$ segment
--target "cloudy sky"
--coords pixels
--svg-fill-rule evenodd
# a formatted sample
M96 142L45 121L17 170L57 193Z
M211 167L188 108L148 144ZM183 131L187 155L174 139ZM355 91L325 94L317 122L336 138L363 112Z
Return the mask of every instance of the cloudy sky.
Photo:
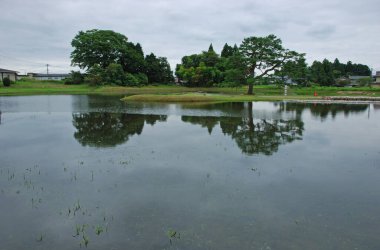
M350 60L356 63L368 64L374 70L380 70L380 5L378 0L363 0L359 1L343 0L280 0L261 1L253 0L133 0L0 0L2 8L0 16L0 68L14 69L23 72L46 72L46 63L51 64L50 73L66 72L72 69L70 63L71 41L78 31L92 29L110 29L124 34L133 42L141 42L145 53L153 52L157 55L167 57L172 66L180 62L182 56L206 50L211 42L216 50L220 51L225 42L239 45L244 37L253 36L264 36L272 33L281 38L285 47L294 50L305 53L309 62L326 58L332 60L337 57L343 62Z

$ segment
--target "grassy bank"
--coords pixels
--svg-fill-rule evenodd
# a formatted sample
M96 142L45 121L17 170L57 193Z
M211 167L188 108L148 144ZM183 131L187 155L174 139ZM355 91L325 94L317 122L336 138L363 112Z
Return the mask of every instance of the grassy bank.
M255 95L251 96L245 95L248 87L230 88L193 88L171 85L149 86L137 87L103 86L95 87L87 85L65 85L61 82L53 82L21 81L9 87L0 86L0 95L5 96L28 95L53 95L76 94L91 94L114 95L124 95L129 97L124 98L125 101L144 101L167 102L225 102L234 101L238 102L243 101L273 101L289 99L297 99L301 100L310 99L315 99L314 92L318 94L318 98L326 96L380 96L380 88L348 88L326 87L310 87L304 88L294 87L288 88L287 96L284 96L284 90L282 87L270 86L254 86Z
M45 95L76 94L92 94L125 95L148 94L162 94L179 93L200 92L204 92L226 94L244 94L247 88L190 88L179 86L169 85L134 87L108 86L101 86L95 87L84 84L78 85L65 85L60 82L52 82L24 81L20 81L8 87L5 87L0 83L0 96L34 95Z

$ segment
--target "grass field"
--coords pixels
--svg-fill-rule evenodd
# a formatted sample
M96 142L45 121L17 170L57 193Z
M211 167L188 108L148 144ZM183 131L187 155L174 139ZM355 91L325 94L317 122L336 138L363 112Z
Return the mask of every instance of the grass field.
M283 87L262 85L254 87L255 95L246 95L247 87L231 88L190 88L181 86L169 85L134 87L108 86L103 86L95 87L83 84L81 85L65 85L61 82L20 81L9 87L0 86L0 95L5 96L28 95L49 95L82 94L122 95L127 96L124 101L146 101L169 102L207 102L212 101L216 102L237 101L273 101L289 99L316 99L327 96L359 96L376 97L380 96L380 88L376 87L371 88L367 87L357 88L319 87L308 87L304 88L298 87L290 87L287 92L287 96L284 96L284 91ZM318 96L314 96L315 91Z

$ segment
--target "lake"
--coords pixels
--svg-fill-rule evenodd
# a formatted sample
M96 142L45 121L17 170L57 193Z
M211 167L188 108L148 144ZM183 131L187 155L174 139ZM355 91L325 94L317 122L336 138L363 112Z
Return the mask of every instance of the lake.
M22 97L0 97L0 250L29 249L277 249L380 249L380 106L375 104L308 104L284 102L265 102L210 104L184 104L122 103L120 97L94 96L26 96Z

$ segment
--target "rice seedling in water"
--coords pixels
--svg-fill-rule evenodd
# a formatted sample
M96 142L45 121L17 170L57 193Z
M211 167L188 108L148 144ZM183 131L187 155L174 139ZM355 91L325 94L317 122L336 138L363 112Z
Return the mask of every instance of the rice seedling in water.
M82 230L82 226L80 225L76 225L76 231L75 235L72 236L75 237L79 236Z
M38 242L42 242L43 240L43 234L40 234L38 238L37 239Z
M89 239L84 233L83 235L83 239L80 245L81 247L82 243L85 245L86 249L89 243Z
M174 230L170 229L167 231L167 235L169 239L170 244L172 245L172 239L180 239L180 233Z
M74 216L75 216L77 211L81 210L81 206L79 200L74 204L73 211ZM69 215L70 213L70 207L69 209Z
M98 225L97 227L96 225L95 232L98 236L99 235L104 231L103 227Z

